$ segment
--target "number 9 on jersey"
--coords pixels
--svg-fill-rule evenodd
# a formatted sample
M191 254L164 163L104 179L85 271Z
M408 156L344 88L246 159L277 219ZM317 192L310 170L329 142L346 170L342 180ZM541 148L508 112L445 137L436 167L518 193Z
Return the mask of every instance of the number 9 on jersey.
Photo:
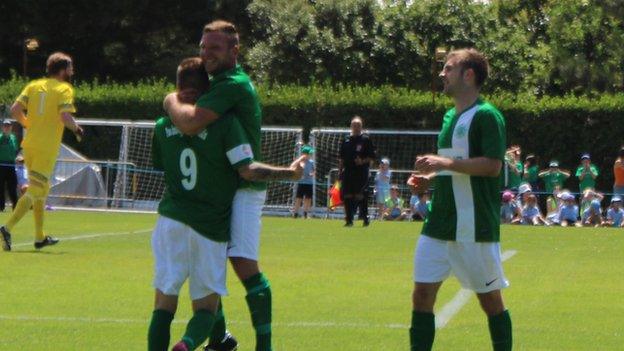
M180 155L180 169L183 176L184 177L181 181L183 188L189 191L193 190L197 182L197 161L196 156L194 152L191 148L185 148Z

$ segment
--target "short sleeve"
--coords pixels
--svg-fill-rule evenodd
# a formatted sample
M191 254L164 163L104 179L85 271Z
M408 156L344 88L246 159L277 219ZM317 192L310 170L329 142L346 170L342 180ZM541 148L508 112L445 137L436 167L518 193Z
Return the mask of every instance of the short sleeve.
M20 103L21 104L25 107L27 107L29 100L29 95L31 84L27 84L29 85L26 85L15 101Z
M576 171L576 177L578 177L582 174L583 168L584 167L578 167Z
M597 167L593 166L591 168L595 176L598 176L599 175L599 171Z
M227 117L231 119L229 122L230 126L225 137L225 148L227 157L231 165L235 168L250 164L253 162L254 155L249 142L244 131L237 118L231 117Z
M485 109L477 112L479 121L480 133L480 140L479 140L481 152L480 156L500 160L504 162L504 158L506 149L506 144L505 123L502 115L499 111L492 109Z
M58 109L59 107L59 112L64 112L75 113L76 111L74 104L74 95L73 90L70 85L68 87L62 90L61 92L61 96L59 102Z
M230 110L248 93L242 84L232 81L225 81L217 83L205 94L200 97L195 106L210 110L217 114L220 117Z

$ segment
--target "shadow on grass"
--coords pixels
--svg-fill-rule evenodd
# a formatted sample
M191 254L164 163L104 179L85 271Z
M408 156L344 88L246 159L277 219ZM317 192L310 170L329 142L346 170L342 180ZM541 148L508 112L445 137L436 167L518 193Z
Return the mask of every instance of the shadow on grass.
M62 251L45 251L33 249L29 250L11 251L11 252L7 254L34 254L53 255L63 255L67 253L68 252Z

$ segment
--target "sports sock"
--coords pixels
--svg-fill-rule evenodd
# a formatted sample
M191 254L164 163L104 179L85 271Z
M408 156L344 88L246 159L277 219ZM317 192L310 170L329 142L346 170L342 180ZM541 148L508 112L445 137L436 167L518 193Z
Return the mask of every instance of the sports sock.
M11 231L13 227L17 224L30 209L33 203L33 201L30 194L26 193L19 199L15 208L5 225L8 231Z
M410 339L411 351L430 351L434 342L435 332L435 318L433 313L413 311L412 314L412 319L410 331Z
M222 341L225 336L226 330L226 325L222 302L219 306L212 331L210 337L210 341Z
M272 351L271 340L271 318L272 308L271 291L269 282L262 273L259 273L243 281L243 283L247 291L246 299L251 315L253 325L256 332L256 351Z
M194 312L194 314L187 324L186 330L182 340L190 350L194 350L202 344L208 337L211 333L215 322L216 317L215 313L204 309L201 309Z
M44 237L43 227L45 203L45 198L37 198L33 203L33 210L35 229L35 241L40 242L44 240L45 236Z
M170 338L170 326L175 314L168 311L160 309L153 310L153 312L148 331L148 351L167 351L169 346Z
M512 350L512 324L509 312L510 311L506 310L501 313L497 315L488 317L488 324L494 351L508 351Z

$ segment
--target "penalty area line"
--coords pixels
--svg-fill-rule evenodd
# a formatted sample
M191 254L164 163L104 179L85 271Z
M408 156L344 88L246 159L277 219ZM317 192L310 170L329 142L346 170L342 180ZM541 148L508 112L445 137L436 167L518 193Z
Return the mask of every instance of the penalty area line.
M60 237L61 242L65 241L84 240L103 237L107 237L122 236L134 234L140 234L152 232L153 229L144 229L131 231L121 232L115 232L97 233L81 235L66 237ZM33 245L33 242L24 242L20 243L12 244L12 247L22 247L29 246Z
M461 288L457 293L448 303L444 305L440 311L435 314L435 323L436 329L440 329L445 327L448 323L463 307L470 299L474 294L474 292L470 290ZM518 252L515 250L508 250L502 253L501 258L502 262L506 261L515 255Z

